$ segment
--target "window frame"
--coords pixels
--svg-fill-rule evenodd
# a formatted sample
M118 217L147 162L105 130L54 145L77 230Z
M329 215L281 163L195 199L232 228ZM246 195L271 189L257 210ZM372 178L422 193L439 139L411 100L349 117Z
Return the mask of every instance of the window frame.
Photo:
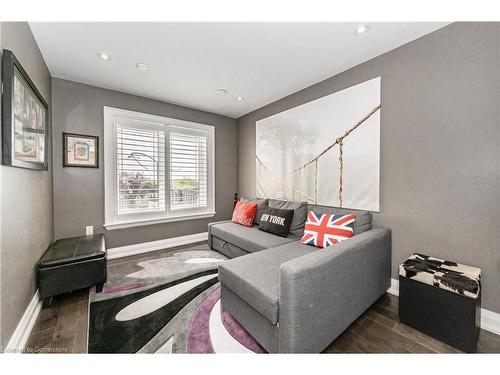
M215 138L215 128L211 125L198 123L139 112L111 107L103 106L104 120L104 166L105 214L105 222L104 227L108 230L119 229L163 223L212 217L216 214L215 209L215 152L214 148ZM119 119L126 122L139 122L146 123L148 128L165 129L165 212L139 212L119 215L117 211L117 163L116 122ZM171 128L180 127L184 129L189 129L193 132L204 132L207 136L207 206L200 208L171 209L170 192L170 136Z

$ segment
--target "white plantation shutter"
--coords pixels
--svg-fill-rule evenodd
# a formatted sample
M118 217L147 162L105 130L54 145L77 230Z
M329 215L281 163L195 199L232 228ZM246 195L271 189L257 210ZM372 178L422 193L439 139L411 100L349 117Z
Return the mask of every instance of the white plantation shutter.
M170 168L170 206L171 210L191 208L196 208L207 207L208 201L208 192L207 187L208 175L207 157L208 149L208 135L204 132L172 127L169 136L169 148L170 154L169 158Z
M165 201L165 140L166 132L152 127L135 126L116 124L116 164L117 211L118 215L130 213L165 212L166 208Z
M116 229L149 224L214 216L214 130L212 126L136 112L104 107L105 145L105 229Z

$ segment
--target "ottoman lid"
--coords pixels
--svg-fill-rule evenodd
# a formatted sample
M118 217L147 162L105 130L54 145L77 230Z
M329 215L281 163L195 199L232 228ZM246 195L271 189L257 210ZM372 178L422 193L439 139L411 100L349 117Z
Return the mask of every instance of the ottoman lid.
M105 238L103 234L94 234L96 235L67 238L58 240L52 244L40 260L38 264L38 268L51 267L60 265L73 263L81 261L106 257L107 252L106 247Z
M415 253L399 266L399 275L417 281L447 290L462 295L472 298L477 298L480 292L481 282L481 269L466 265L440 259L417 253Z

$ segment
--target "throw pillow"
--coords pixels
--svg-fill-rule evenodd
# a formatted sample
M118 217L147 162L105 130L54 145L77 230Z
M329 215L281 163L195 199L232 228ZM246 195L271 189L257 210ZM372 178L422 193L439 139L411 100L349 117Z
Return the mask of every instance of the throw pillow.
M312 211L308 211L307 218L305 225L304 234L300 241L302 243L322 248L328 247L352 237L354 224L356 218L356 214L341 215L331 214L319 214Z
M304 225L306 221L307 215L307 202L297 202L285 201L274 199L269 199L268 205L272 208L285 209L294 209L294 214L290 228L290 233L294 234L298 236L302 236L304 231Z
M261 215L260 223L258 229L267 232L283 237L287 237L289 232L290 226L293 218L294 210L280 209L273 208L269 208Z
M268 208L268 199L257 198L253 199L248 198L244 197L241 197L239 201L243 201L257 204L257 211L254 220L254 224L258 225L260 223L260 219L265 210Z
M313 211L317 214L327 214L344 215L352 213L356 214L356 219L354 223L353 232L353 237L364 232L371 229L372 215L370 212L361 210L355 211L349 209L334 207L308 204L308 211Z
M232 222L248 227L251 227L253 224L257 209L257 204L245 201L238 201L233 211Z

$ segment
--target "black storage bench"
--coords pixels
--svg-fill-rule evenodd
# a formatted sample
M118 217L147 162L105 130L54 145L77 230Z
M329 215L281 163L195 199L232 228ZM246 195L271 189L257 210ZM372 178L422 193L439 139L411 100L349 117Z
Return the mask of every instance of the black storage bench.
M401 322L465 352L476 352L477 342L480 326L481 286L481 270L478 268L443 260L416 253L399 266L399 317Z
M43 301L43 308L50 306L52 297L61 294L96 285L96 291L100 292L107 278L107 250L104 235L100 234L95 235L69 238L58 240L52 244L40 260L37 266L37 280L40 295Z

